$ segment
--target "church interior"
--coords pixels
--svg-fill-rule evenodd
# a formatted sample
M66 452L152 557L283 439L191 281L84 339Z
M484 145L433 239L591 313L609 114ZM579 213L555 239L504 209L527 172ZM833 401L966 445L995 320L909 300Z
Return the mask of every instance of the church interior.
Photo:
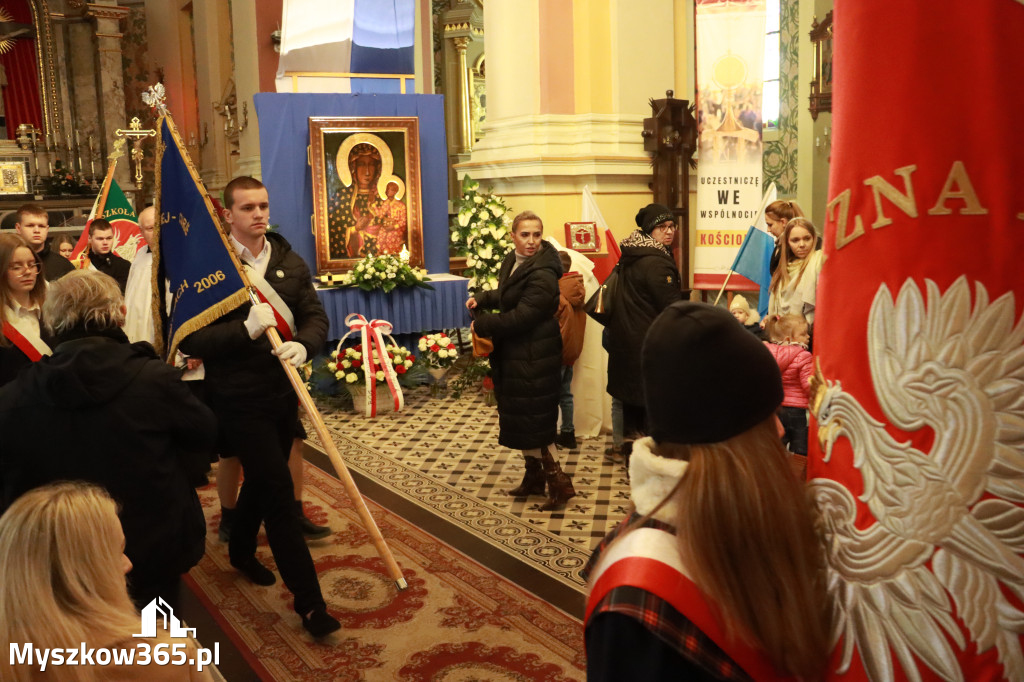
M267 183L272 221L317 275L349 271L362 252L343 242L339 256L322 233L334 219L331 201L331 153L340 142L310 139L312 117L415 118L422 157L414 174L410 157L391 159L404 221L408 205L412 264L425 269L434 289L395 290L395 302L364 310L356 293L322 293L331 323L325 357L345 334L348 314L390 319L397 342L415 350L420 334L447 330L461 353L447 379L408 383L402 409L370 416L335 391L317 397L328 432L405 576L405 590L395 587L317 432L308 423L303 480L306 515L334 532L309 544L329 608L342 622L341 632L320 642L302 634L283 585L260 589L234 572L217 534L220 512L214 484L198 490L208 520L206 557L186 577L181 616L203 647L219 647L214 676L228 680L419 680L446 679L582 680L586 677L582 625L587 588L583 570L594 548L631 510L627 467L605 453L613 444L603 377L576 381L578 443L557 453L576 485L576 496L558 511L543 510L538 497L512 498L506 492L523 473L523 459L498 443L499 417L480 378L455 379L471 363L469 319L463 306L478 255L457 251L451 235L467 202L500 205L505 221L527 209L543 218L547 233L568 246L571 224L596 220L585 202L596 203L603 229L588 233L600 243L583 254L601 270L615 243L631 235L637 210L650 203L668 205L680 226L672 249L685 297L712 302L720 279L700 279L698 137L696 0L431 0L308 2L262 0L0 0L0 218L4 234L13 231L17 208L28 201L45 207L52 235L81 235L109 171L138 214L158 193L158 113L142 96L162 83L167 109L196 175L215 199L235 176L252 176ZM831 0L767 0L764 7L765 51L761 109L737 125L759 137L760 179L784 200L796 200L817 226L825 225L831 150ZM269 560L267 542L261 537L259 554ZM600 353L599 334L587 341Z

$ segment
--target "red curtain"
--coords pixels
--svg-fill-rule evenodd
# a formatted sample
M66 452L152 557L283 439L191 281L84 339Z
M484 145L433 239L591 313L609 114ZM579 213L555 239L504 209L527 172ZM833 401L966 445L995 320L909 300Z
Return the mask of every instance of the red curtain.
M29 123L42 130L42 117L36 56L36 43L35 39L24 36L16 39L12 50L0 56L0 63L5 69L7 84L3 89L3 99L8 139L15 139L17 126L24 123ZM5 0L4 5L16 23L34 24L31 10L26 0Z

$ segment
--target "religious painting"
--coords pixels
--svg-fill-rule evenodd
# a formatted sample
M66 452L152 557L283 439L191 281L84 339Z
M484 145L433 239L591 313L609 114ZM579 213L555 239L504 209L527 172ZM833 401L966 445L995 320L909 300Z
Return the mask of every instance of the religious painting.
M314 222L318 274L349 271L359 260L369 255L393 255L405 258L415 267L423 266L422 215L421 206L418 119L411 117L310 117L310 160L312 167Z

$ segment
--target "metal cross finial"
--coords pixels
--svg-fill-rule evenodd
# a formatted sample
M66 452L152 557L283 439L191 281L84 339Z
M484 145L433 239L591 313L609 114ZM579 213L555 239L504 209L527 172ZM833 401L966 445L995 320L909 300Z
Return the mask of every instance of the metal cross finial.
M144 156L141 146L143 139L147 137L154 137L158 132L154 129L142 129L140 121L138 117L134 117L129 125L129 129L119 129L114 132L119 138L130 138L134 144L131 153L132 160L135 161L135 175L136 185L141 187L143 178L141 163Z

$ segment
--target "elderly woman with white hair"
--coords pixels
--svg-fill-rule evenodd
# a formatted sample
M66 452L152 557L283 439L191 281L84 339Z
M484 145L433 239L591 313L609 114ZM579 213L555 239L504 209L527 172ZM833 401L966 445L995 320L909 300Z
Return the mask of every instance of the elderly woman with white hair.
M180 382L180 373L159 359L148 343L130 344L121 327L124 320L124 301L116 281L101 273L79 269L50 284L42 315L54 338L53 353L21 371L16 379L0 390L0 511L29 489L60 480L85 480L105 487L121 507L127 554L135 566L129 575L129 589L140 607L159 595L173 605L181 574L196 564L205 551L205 519L193 485L205 485L209 453L213 446L216 426L213 414Z

